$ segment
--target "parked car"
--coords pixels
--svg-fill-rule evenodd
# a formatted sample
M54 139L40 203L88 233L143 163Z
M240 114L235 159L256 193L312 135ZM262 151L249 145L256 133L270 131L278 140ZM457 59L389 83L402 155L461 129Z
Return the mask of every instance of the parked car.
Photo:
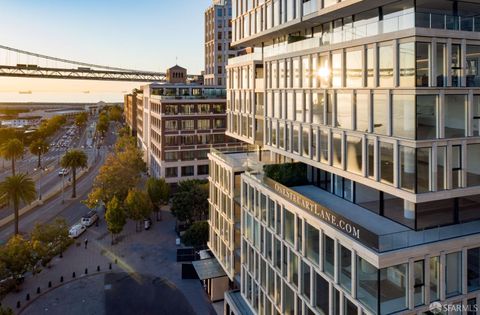
M99 218L97 212L93 210L91 211L89 211L86 215L82 216L81 220L81 224L82 224L87 227L89 227L95 223Z
M69 231L69 237L74 239L79 237L81 234L85 232L87 228L82 224L77 224L73 226L72 226Z
M145 230L149 230L152 224L152 220L150 218L146 218L145 220L144 218L144 228Z
M59 171L58 175L60 176L64 176L68 175L70 170L67 168L63 168Z

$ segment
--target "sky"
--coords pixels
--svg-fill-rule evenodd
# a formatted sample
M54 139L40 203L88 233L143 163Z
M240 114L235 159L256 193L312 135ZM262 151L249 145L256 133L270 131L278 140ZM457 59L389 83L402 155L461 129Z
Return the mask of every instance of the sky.
M164 71L175 64L178 57L178 64L188 69L189 73L195 74L202 72L204 65L204 22L203 13L210 4L212 0L27 0L0 0L0 44L41 54L90 63L126 68L155 71ZM104 93L128 91L143 83L125 83L90 81L0 78L0 101L6 101L19 91L33 91L31 96L16 96L33 98L38 91L38 96L55 93L81 93L85 91ZM15 63L15 54L0 53L0 63L4 64L8 61Z

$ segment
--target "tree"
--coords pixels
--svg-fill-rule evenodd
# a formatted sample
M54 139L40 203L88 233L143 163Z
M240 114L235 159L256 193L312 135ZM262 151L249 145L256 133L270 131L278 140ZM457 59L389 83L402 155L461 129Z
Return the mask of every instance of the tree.
M143 160L141 151L136 146L132 137L123 137L118 139L115 148L114 153L109 155L100 169L98 174L94 182L93 188L88 197L86 203L91 209L101 200L107 204L115 195L120 200L125 200L130 189L139 185L141 178L141 174L146 170L146 166Z
M137 222L137 226L136 230L138 231L138 227L141 226L141 220L149 217L152 211L152 205L150 199L146 193L135 188L129 190L128 194L124 202L125 207L126 207L129 218Z
M87 163L88 159L86 153L80 150L70 150L62 157L61 162L61 166L64 168L70 168L72 171L72 177L73 181L72 190L72 198L76 198L76 172L77 168L83 168L87 167Z
M161 203L167 203L169 199L170 192L170 188L169 184L165 182L165 179L161 178L159 179L151 177L146 180L146 190L148 194L153 205L153 210L155 211L157 220L158 221L161 219L161 215L159 219L159 214L161 211Z
M109 118L106 113L101 113L99 116L96 128L98 133L101 133L103 137L108 130L109 126Z
M122 115L123 113L121 108L117 106L114 106L110 108L108 112L109 119L112 121L117 121L117 122L121 120L122 119Z
M106 210L105 218L107 225L107 227L112 237L112 245L114 242L114 236L121 233L126 223L126 216L125 212L116 196L114 197L107 203Z
M6 245L0 248L0 259L5 265L10 275L16 279L20 279L24 273L32 269L36 262L33 253L30 242L25 240L22 236L16 235L9 239Z
M16 139L11 139L6 142L1 148L1 156L7 160L11 160L12 166L12 175L15 175L15 160L22 156L24 151L24 147L21 141L15 138Z
M31 233L31 241L37 245L36 247L34 244L34 250L39 251L37 246L43 246L39 248L47 250L43 255L39 255L43 261L48 261L54 256L61 253L72 243L72 239L69 238L69 226L65 219L61 218L56 218L52 223L42 224L36 224L33 229Z
M204 221L196 222L191 225L184 234L182 238L183 243L188 246L194 246L196 247L205 245L208 241L209 235L209 227L208 222Z
M88 120L88 113L86 112L80 112L82 113L78 113L75 117L75 124L80 127L84 127L86 124Z
M49 147L45 140L41 139L37 139L39 140L34 141L31 143L29 148L31 153L38 156L38 159L37 168L40 168L41 166L41 155L47 153L49 149Z
M204 219L208 213L208 196L209 192L208 187L208 182L205 182L197 180L187 180L179 183L177 191L172 198L172 213L181 221L187 221L187 223Z
M0 315L14 315L14 313L12 309L10 308L4 308L4 307L0 305Z
M4 181L0 183L0 195L5 202L9 204L13 204L15 221L15 234L19 234L19 208L21 202L29 203L35 200L37 192L36 193L35 184L33 180L25 174L19 174L7 177Z

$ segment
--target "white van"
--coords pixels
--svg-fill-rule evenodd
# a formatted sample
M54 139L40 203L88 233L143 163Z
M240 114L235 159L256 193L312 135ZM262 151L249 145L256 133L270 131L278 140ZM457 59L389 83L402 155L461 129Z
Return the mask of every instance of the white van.
M93 211L90 211L85 215L81 218L81 224L87 227L88 227L94 224L99 218L96 211L95 210L91 210Z
M85 226L82 224L77 224L73 226L72 226L69 231L69 237L74 239L79 237L80 235L86 231L86 226Z

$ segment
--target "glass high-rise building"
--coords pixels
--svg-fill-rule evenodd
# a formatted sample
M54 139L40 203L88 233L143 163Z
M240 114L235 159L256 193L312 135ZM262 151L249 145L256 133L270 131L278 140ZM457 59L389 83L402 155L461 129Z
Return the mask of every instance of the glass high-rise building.
M225 292L225 314L421 314L425 313L478 314L480 293L480 2L470 0L232 0L233 46L251 47L246 54L229 59L227 69L227 135L251 144L250 152L210 152L210 247L234 290Z

